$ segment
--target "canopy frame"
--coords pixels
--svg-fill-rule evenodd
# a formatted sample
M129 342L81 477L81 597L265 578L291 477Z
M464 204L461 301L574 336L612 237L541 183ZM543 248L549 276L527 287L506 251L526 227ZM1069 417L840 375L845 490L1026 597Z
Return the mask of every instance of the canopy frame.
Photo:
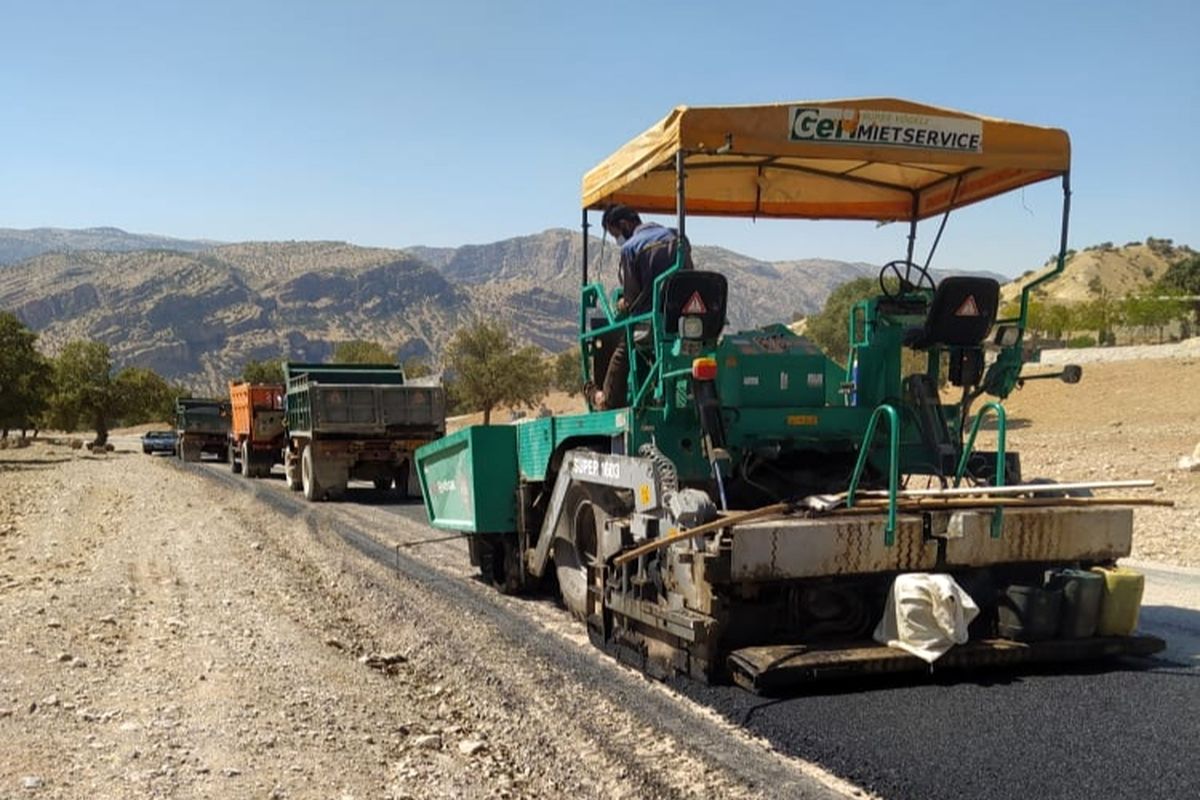
M1013 357L1016 371L1020 368L1019 351L1026 327L1031 291L1062 273L1065 267L1069 229L1070 193L1069 143L1064 132L1025 126L892 100L876 101L853 101L870 106L870 102L893 103L900 110L914 109L952 114L959 119L971 119L1036 132L1035 140L1048 154L1045 161L1016 167L1021 162L1019 148L1011 165L1001 159L988 167L999 170L1001 188L983 186L974 195L960 200L959 192L984 166L958 163L956 170L952 161L906 162L901 159L875 161L834 149L822 154L787 155L746 152L736 154L732 159L688 163L689 158L697 156L715 157L730 154L734 149L735 134L726 131L723 144L716 148L673 146L672 158L661 156L659 162L640 172L633 168L633 177L624 183L617 183L610 194L588 201L588 182L592 173L585 177L584 201L582 205L582 288L603 298L603 287L589 287L588 211L602 209L615 202L624 202L619 193L631 183L652 174L675 171L675 224L685 243L687 215L687 173L754 168L761 178L764 169L778 170L907 195L910 200L907 216L885 221L908 221L907 260L913 261L919 221L941 214L945 214L925 264L929 265L951 211L982 200L1055 177L1062 177L1063 197L1059 250L1054 268L1023 287L1017 318L996 320L996 324L1016 325L1016 345L1005 348ZM876 163L890 164L898 168L917 169L942 176L927 183L911 186L852 174ZM818 218L801 214L766 214L762 206L762 181L756 181L754 210L748 214L725 209L709 213L756 218L760 216ZM780 162L788 157L812 161L861 161L847 170L823 170L810 165ZM944 204L921 213L922 198L937 194L952 182L956 185ZM657 205L651 209L632 204L635 210L660 214L665 210ZM681 116L689 110L681 106L673 115ZM683 262L683 247L679 259L673 271ZM865 219L869 217L855 216L834 218ZM653 127L643 138L657 131ZM742 107L754 113L755 107ZM622 151L609 158L612 162Z

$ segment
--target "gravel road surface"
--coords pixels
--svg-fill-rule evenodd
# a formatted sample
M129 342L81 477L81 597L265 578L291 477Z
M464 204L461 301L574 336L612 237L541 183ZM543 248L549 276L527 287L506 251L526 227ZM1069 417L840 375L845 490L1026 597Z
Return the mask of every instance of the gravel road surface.
M590 647L580 626L550 601L503 597L472 578L464 542L427 527L422 508L361 487L344 503L306 504L278 479L250 482L213 463L193 468L141 455L122 442L122 452L100 457L45 444L0 454L0 688L0 797L263 797L284 798L581 797L1192 798L1200 781L1200 761L1192 755L1200 712L1200 570L1138 562L1149 578L1141 629L1169 640L1169 650L1156 660L1087 668L991 673L826 686L784 700L765 700L736 688L649 682Z

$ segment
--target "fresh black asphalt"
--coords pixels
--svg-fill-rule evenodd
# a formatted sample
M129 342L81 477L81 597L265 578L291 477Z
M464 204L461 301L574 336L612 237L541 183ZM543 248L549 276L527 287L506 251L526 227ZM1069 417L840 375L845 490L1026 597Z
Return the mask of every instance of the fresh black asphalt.
M850 782L889 800L991 799L1052 800L1144 800L1151 798L1194 800L1200 797L1200 654L1192 653L1187 661L1160 658L1118 660L1099 665L1016 671L1011 670L898 680L874 678L860 683L828 685L785 699L762 698L733 686L706 686L678 680L672 688L770 742L779 752L809 761ZM1174 632L1200 633L1200 611L1167 607L1147 607L1142 610L1141 630L1169 640ZM393 506L391 510L411 520L425 521L422 506Z

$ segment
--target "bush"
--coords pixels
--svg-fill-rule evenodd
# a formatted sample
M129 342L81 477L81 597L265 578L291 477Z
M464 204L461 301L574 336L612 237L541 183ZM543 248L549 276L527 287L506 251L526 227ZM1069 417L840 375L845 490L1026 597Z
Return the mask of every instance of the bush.
M1070 338L1065 345L1069 348L1087 348L1096 346L1096 339L1093 337L1084 335Z

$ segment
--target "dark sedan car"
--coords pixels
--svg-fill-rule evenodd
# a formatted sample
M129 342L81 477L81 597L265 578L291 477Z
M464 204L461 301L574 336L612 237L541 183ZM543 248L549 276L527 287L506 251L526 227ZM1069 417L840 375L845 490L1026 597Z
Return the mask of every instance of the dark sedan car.
M176 432L169 430L162 431L149 431L142 436L142 448L144 454L165 453L175 456L177 444Z

